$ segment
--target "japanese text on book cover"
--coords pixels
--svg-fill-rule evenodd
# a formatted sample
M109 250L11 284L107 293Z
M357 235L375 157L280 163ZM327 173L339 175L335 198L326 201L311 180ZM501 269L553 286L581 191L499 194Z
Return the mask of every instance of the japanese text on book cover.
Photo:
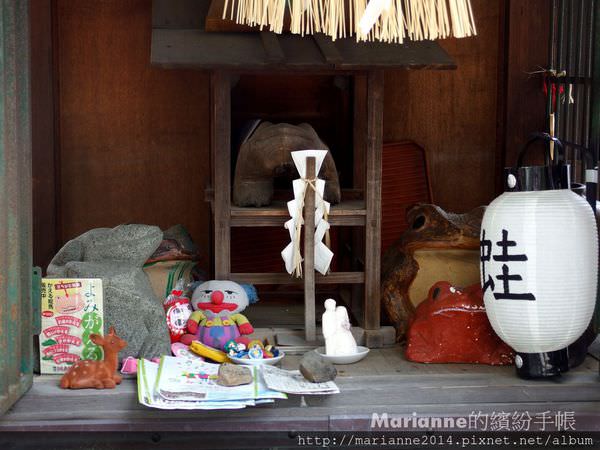
M90 339L91 334L103 334L103 310L102 279L50 279L46 278L42 280L41 300L42 322L42 330L40 336L40 373L45 374L56 374L66 372L72 364L80 359L101 360L103 356L102 349L93 343Z

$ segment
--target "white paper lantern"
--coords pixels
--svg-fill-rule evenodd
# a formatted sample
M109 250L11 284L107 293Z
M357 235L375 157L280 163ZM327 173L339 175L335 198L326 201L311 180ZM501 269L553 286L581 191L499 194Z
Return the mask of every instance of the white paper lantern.
M506 192L491 203L484 216L481 229L481 279L486 310L492 326L500 338L520 353L544 353L563 349L578 339L589 325L595 307L597 280L598 242L595 218L589 204L581 197L567 189L523 192Z

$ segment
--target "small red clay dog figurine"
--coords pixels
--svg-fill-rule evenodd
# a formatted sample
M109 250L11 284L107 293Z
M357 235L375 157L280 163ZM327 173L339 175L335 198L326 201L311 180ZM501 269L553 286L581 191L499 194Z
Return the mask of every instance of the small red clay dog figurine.
M82 360L75 363L62 377L60 383L60 387L64 389L80 389L87 388L106 389L104 388L114 389L116 385L121 383L122 377L116 373L118 362L118 352L127 346L127 342L117 336L115 333L114 327L110 327L108 336L103 336L96 334L91 334L90 339L96 344L102 347L104 351L104 361Z

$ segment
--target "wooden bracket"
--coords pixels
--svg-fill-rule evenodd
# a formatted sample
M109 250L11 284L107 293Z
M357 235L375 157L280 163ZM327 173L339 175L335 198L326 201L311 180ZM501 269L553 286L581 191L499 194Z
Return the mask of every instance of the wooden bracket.
M263 31L260 34L261 41L267 57L268 62L273 64L277 64L283 62L285 58L285 55L281 46L278 38L276 34L271 32Z

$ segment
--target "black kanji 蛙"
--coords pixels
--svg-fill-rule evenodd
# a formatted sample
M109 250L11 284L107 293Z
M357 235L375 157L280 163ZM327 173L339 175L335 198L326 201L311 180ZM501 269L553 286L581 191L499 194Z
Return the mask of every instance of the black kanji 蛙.
M508 250L512 247L517 247L517 242L508 239L508 230L502 229L502 239L495 244L501 249L501 253L492 256L492 244L491 240L487 239L485 230L483 230L480 244L480 255L483 293L490 287L495 299L500 300L518 300L535 301L535 296L531 293L520 293L510 292L510 281L523 281L522 275L510 272L510 266L505 263L516 262L524 262L528 260L527 254L510 254ZM502 292L495 292L496 286L491 275L487 274L487 280L485 263L491 261L492 257L494 261L505 262L502 266L502 274L494 276L496 279L502 282Z

